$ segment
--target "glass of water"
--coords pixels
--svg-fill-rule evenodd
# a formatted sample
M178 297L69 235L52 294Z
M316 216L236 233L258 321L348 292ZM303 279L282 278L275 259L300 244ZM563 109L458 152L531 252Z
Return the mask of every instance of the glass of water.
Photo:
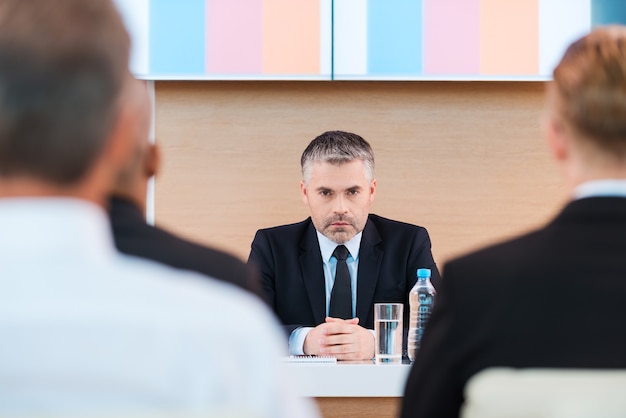
M401 363L402 359L403 318L403 303L378 303L374 305L375 347L375 358L377 363Z

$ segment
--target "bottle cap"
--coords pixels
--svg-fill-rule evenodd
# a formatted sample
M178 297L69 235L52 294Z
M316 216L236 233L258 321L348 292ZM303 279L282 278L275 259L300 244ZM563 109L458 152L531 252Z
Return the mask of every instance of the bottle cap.
M430 278L431 276L431 270L426 268L419 268L421 269L417 269L417 278Z

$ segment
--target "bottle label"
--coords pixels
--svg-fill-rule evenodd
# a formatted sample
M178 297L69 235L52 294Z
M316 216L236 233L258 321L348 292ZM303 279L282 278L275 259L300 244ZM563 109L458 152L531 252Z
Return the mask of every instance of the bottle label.
M431 315L432 310L434 303L434 298L432 294L428 293L419 293L418 298L419 306L417 312L417 325L419 334L423 333L424 328Z
M435 298L434 289L423 288L421 289L417 288L417 292L411 292L410 297L411 310L410 315L410 325L408 339L408 356L413 362L415 358L415 354L419 349L421 344L421 340L427 323L430 318L434 304Z

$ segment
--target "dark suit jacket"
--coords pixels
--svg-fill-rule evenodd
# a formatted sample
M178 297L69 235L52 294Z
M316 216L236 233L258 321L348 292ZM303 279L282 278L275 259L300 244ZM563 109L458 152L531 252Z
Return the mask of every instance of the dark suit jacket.
M182 239L163 229L146 224L144 217L139 208L129 201L119 198L111 198L110 203L110 218L116 247L123 253L153 260L176 268L195 271L236 285L262 297L260 290L258 272L233 255Z
M401 417L457 417L463 400L462 391L469 378L482 369L494 366L576 368L626 368L626 198L605 198L578 199L567 205L560 215L544 228L511 241L485 249L447 263L444 268L442 283L431 319L425 331L421 349L407 381Z
M315 228L310 218L302 222L257 231L251 247L249 263L256 265L261 273L261 286L271 306L290 334L298 326L315 326L324 322L326 314L325 287L322 258ZM416 281L416 269L429 267L432 271L432 281L435 288L439 283L439 274L431 253L431 244L427 231L422 227L399 222L370 214L361 239L357 283L357 299L356 314L362 326L373 330L373 304L380 302L405 302L405 324L408 324L408 293Z

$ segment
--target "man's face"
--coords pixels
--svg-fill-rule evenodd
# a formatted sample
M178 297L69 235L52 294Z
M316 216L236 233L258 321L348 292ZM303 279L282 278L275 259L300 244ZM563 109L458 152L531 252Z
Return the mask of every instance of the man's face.
M347 242L364 228L369 212L369 208L375 196L376 180L369 181L365 174L364 165L360 159L339 165L335 165L325 162L314 162L311 168L311 178L306 186L302 180L300 185L303 202L308 205L313 223L316 229L331 240L339 244Z

